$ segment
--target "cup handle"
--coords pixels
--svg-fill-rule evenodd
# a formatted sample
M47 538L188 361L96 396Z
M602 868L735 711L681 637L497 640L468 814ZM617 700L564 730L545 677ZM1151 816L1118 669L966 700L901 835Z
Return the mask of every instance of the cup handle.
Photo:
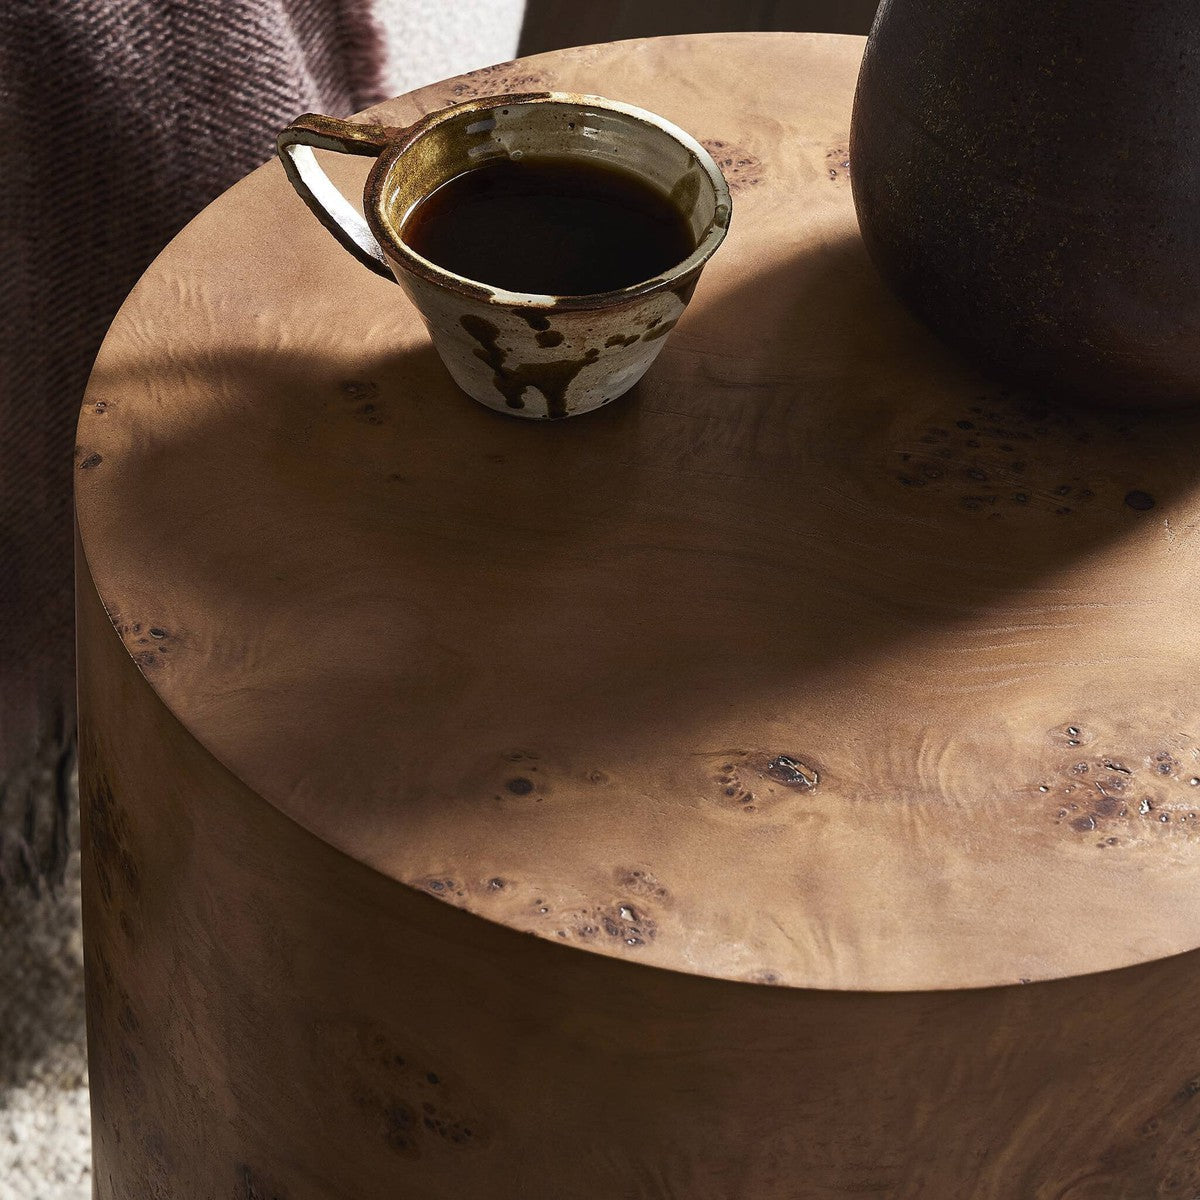
M384 278L395 281L383 251L365 219L339 191L316 160L313 148L366 156L376 156L401 132L397 128L374 124L359 124L311 113L297 117L277 138L277 151L289 181L322 225L359 261Z

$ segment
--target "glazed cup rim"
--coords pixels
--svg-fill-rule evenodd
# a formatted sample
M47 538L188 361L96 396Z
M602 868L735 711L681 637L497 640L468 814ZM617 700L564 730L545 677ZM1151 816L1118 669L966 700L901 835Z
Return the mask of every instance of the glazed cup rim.
M387 145L372 169L366 185L365 215L374 235L394 263L422 278L465 296L509 307L546 310L598 309L620 305L664 290L677 289L699 272L725 239L733 209L728 184L714 159L698 140L664 117L634 105L590 94L558 92L512 93L473 98L427 114L403 130L402 136ZM699 164L713 188L716 214L690 254L666 271L626 287L605 292L575 295L556 295L511 291L457 274L421 256L404 241L385 208L385 184L409 147L444 123L477 113L483 114L501 107L532 104L551 104L605 109L661 131L682 145Z

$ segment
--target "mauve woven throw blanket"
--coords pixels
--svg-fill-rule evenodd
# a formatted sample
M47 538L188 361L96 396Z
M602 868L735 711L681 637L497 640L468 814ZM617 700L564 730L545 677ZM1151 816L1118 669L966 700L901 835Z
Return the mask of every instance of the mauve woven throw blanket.
M102 337L124 296L157 252L201 207L272 154L274 134L299 112L312 109L343 116L383 98L384 46L367 0L0 0L0 496L0 891L60 876L67 857L67 796L74 723L72 556L73 435L80 399Z

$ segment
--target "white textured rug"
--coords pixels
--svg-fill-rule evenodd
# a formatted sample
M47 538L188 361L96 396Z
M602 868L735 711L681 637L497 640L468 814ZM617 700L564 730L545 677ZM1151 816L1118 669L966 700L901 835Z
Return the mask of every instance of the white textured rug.
M90 1141L86 1068L77 822L71 833L72 850L63 881L55 887L0 888L0 1200L86 1200L90 1195Z

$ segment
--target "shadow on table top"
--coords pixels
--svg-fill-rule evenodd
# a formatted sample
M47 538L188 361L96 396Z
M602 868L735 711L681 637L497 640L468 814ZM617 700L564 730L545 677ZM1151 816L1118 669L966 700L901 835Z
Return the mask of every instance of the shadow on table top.
M522 728L615 746L709 724L734 707L765 706L780 719L845 683L849 670L887 691L924 672L957 696L1036 694L1047 666L1103 669L1098 613L1132 607L1165 622L1163 541L1191 528L1200 418L1075 411L1048 397L1027 397L977 377L910 318L883 289L856 238L822 245L731 286L714 265L648 377L623 401L580 419L536 426L487 411L456 391L426 343L393 357L357 362L332 334L327 354L292 348L206 361L166 361L152 392L216 396L104 462L105 505L88 509L83 530L118 529L166 615L211 656L192 672L148 671L168 696L215 711L239 689L307 689L308 719L367 743L404 724L396 752L409 764L453 752L442 737L449 722L464 746L520 744ZM946 657L956 638L978 635L981 654ZM121 380L100 377L92 393L120 395ZM1159 668L1170 669L1173 641L1164 627ZM352 696L379 711L343 714Z

